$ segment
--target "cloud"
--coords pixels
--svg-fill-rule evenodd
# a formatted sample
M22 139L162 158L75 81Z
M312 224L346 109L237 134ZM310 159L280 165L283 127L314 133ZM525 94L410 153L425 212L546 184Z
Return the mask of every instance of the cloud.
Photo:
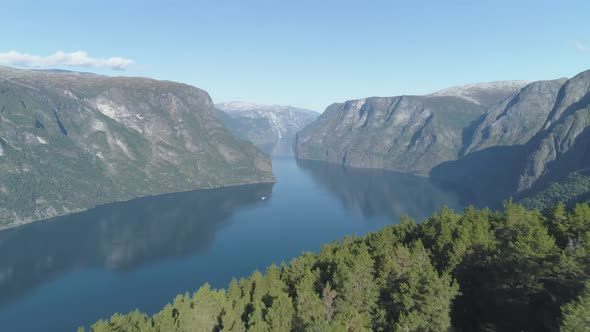
M94 58L89 56L87 52L83 51L68 53L61 51L55 53L47 56L41 56L22 53L13 50L6 53L0 53L0 63L4 64L38 68L42 67L46 68L59 66L74 67L83 67L106 68L114 70L125 70L135 62L133 60L119 57L103 58Z
M590 51L590 48L585 44L579 41L574 41L573 46L577 51L582 52L586 52Z

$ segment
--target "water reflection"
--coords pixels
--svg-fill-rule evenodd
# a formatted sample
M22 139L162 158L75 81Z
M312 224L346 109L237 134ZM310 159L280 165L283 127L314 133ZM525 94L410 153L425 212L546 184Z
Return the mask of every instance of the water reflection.
M297 165L312 176L315 182L320 184L337 197L347 209L358 210L366 217L386 216L397 222L401 215L409 215L419 221L431 215L433 211L438 210L444 205L459 211L464 206L455 192L443 190L433 184L428 178L399 173L373 169L345 168L340 165L314 161L298 160Z
M101 206L91 210L7 230L0 233L0 304L4 303L50 278L70 269L87 266L94 266L114 270L126 270L163 258L193 254L207 247L213 241L216 231L232 214L234 210L240 207L268 202L261 197L270 197L273 184L257 184L172 194L144 198Z

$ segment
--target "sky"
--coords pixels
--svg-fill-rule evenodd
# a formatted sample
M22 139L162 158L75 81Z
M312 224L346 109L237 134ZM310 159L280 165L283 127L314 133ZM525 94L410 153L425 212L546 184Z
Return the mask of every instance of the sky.
M365 97L428 93L456 84L501 80L534 80L570 77L590 68L590 0L548 0L392 1L303 0L279 1L246 0L188 1L58 1L2 0L0 64L18 67L55 68L94 72L107 75L143 76L187 83L206 90L215 102L240 101L297 106L322 111L331 103Z

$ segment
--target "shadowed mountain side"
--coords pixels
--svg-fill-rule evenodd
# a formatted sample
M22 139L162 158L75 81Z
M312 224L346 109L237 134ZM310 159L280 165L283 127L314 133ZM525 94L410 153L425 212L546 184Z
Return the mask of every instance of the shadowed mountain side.
M467 204L472 204L479 207L499 207L504 200L514 194L517 190L520 170L524 167L526 156L524 146L505 146L503 147L493 147L471 153L460 160L447 162L435 167L430 174L432 180L443 187L457 191L460 195L463 202Z
M57 218L0 232L0 305L12 298L30 290L57 275L80 267L95 266L113 270L131 270L148 263L168 257L191 255L207 248L214 240L217 229L239 208L262 203L261 196L269 197L272 192L273 184L255 184L171 194L142 198L126 202L107 204L88 211ZM20 250L23 243L27 243L27 250Z
M586 169L571 174L562 180L556 181L550 184L545 188L541 190L530 192L519 200L519 203L530 209L537 209L543 211L553 208L558 203L563 203L569 208L574 208L576 204L585 202L590 200L590 170Z
M303 160L297 160L297 165L312 176L315 181L324 187L341 201L347 209L360 211L364 215L368 217L385 216L397 223L402 215L410 215L420 221L429 216L430 211L440 209L444 204L452 208L460 209L459 198L453 193L442 190L433 185L428 178L382 170L354 168L348 168L336 164L317 161Z
M544 188L551 183L565 179L570 174L579 170L583 170L590 167L590 127L586 127L582 131L575 139L573 145L555 160L551 162L546 166L547 170L542 174L531 189L532 192Z

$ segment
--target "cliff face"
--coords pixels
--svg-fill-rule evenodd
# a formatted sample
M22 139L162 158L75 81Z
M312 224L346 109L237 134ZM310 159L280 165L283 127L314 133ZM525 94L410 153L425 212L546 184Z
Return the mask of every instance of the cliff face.
M481 116L486 108L463 98L448 96L402 96L389 98L372 98L350 101L340 104L333 104L314 122L298 133L296 143L296 153L299 158L333 162L355 167L378 168L427 175L431 168L445 161L457 159L465 142L463 132L466 127Z
M466 85L450 88L425 96L378 97L348 101L344 103L331 105L319 118L298 133L296 143L297 158L327 161L356 167L377 168L427 175L432 168L444 162L458 159L469 145L474 126L489 107L518 92L527 83L522 81L508 81Z
M250 143L234 138L215 116L212 101L207 93L189 85L143 78L109 77L90 74L22 70L0 67L0 179L0 228L7 227L89 208L98 204L149 195L239 184L274 181L270 160Z

